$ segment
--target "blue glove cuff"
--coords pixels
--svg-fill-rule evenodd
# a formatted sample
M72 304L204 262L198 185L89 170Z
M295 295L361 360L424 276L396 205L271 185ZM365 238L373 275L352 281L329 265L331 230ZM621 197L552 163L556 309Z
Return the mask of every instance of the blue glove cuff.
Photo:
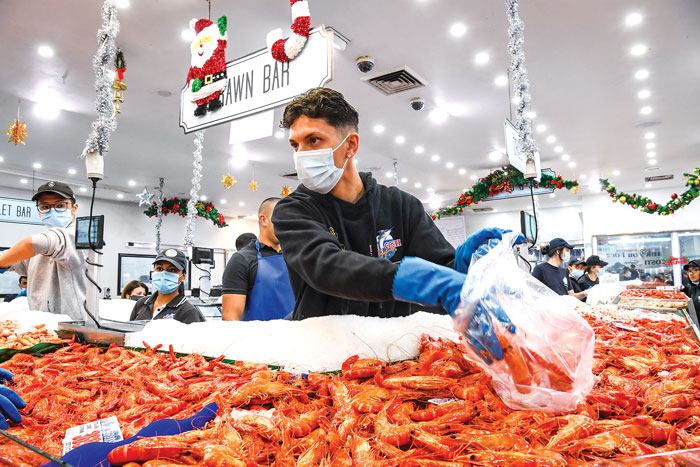
M417 257L406 257L400 263L395 276L392 288L392 292L395 299L403 301L435 306L440 304L449 314L453 315L460 303L460 293L466 279L466 275L451 269Z

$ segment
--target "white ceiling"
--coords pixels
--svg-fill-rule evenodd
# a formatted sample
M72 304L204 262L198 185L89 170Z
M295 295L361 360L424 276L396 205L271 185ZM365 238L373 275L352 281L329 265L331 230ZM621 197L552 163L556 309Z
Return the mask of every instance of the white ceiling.
M627 190L643 189L645 175L675 174L673 182L657 182L653 186L682 186L681 173L700 163L700 47L700 0L588 0L523 0L520 13L526 25L525 49L536 124L545 123L549 131L536 134L544 165L571 179L587 174L584 184L620 169L615 184ZM352 41L335 56L335 78L329 86L342 92L360 113L361 146L358 156L360 170L371 168L380 183L393 183L384 173L391 170L392 158L398 158L400 176L409 180L401 187L427 201L430 186L449 204L473 182L469 176L483 176L501 163L490 161L488 153L503 146L503 121L509 112L507 87L496 87L493 79L508 69L506 13L503 1L425 0L310 0L312 23L330 25ZM87 185L80 155L94 115L93 63L101 2L95 0L1 0L0 5L0 124L14 119L19 98L29 133L26 147L1 143L0 186L23 187L18 179L31 174L33 162L42 162L37 178L61 178L76 186ZM118 12L122 27L116 41L126 54L128 88L105 168L106 176L98 196L114 200L118 191L126 194L124 201L133 202L144 185L155 186L160 175L166 178L166 196L188 194L192 168L193 135L184 135L178 125L179 91L184 84L190 59L188 45L179 35L192 17L207 17L206 0L130 0L131 6ZM220 184L231 152L228 124L206 131L202 192L229 216L250 215L262 199L279 194L282 185L297 183L278 176L293 169L291 151L284 139L272 137L246 144L260 188L255 193L248 190L252 167L231 171L239 183L228 191ZM229 15L228 61L263 47L267 31L290 24L288 2L280 0L212 0L212 16ZM406 64L427 81L428 87L386 97L363 82L354 60L360 55L372 55L377 63L373 73ZM32 109L42 88L47 86L59 92L61 113L55 120L40 120ZM663 122L654 131L659 172L646 172L645 129L635 128L638 122L652 119ZM440 126L429 121L427 109L442 105L456 113ZM542 197L542 206L575 201L580 197L561 194L554 198ZM426 99L426 111L414 112L407 101L416 95ZM577 165L571 169L552 148L560 143ZM449 26L462 21L468 30L462 38L450 37ZM627 13L641 12L644 22L634 27L624 26ZM44 59L37 54L39 44L51 44L56 56ZM649 51L641 57L632 56L629 49L638 42L648 45ZM491 57L486 65L475 65L473 56L485 50ZM645 81L636 80L633 73L643 67L651 72ZM650 89L651 97L643 102L636 97L639 89ZM654 108L650 116L639 115L643 104ZM372 131L375 124L382 124L387 130L379 136ZM404 145L394 143L397 134L407 137ZM556 145L544 141L551 134L557 137ZM156 91L171 91L171 97L160 97ZM423 155L413 152L417 144L425 148ZM441 157L437 164L429 159L435 153ZM77 175L68 176L67 169L77 168ZM446 169L445 162L454 162L454 169Z

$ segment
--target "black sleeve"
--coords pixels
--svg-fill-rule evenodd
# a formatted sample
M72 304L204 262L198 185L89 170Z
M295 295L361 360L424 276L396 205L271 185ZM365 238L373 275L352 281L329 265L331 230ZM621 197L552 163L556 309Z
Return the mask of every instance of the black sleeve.
M572 279L567 273L566 277L567 281L567 291L569 291L573 290Z
M186 324L197 322L201 322L205 321L205 320L198 308L188 302L185 302L176 313L175 319Z
M234 294L247 295L250 288L249 279L249 263L243 254L239 253L235 253L229 260L226 266L222 280L222 294Z
M321 220L321 213L309 203L295 198L288 197L281 200L274 209L272 218L275 234L279 239L286 263L292 269L308 284L321 293L346 299L362 301L393 301L392 289L393 281L398 265L386 260L366 256L356 252L343 250L337 238L328 229Z
M454 263L455 249L445 238L432 219L425 210L420 200L411 195L403 193L404 196L410 197L406 202L404 232L409 232L408 243L404 256L416 256L434 263L449 267L453 267Z

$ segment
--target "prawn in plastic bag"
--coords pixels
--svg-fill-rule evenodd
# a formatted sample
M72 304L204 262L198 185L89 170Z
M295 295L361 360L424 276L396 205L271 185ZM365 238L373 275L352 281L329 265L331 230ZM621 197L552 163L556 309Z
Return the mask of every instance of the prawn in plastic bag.
M510 408L550 411L574 411L578 402L584 400L594 383L592 368L595 337L593 330L568 302L518 266L512 249L517 237L516 233L504 234L502 241L492 240L479 248L473 257L461 296L461 304L453 315L455 330L464 333L467 356L478 364L492 378L494 390Z

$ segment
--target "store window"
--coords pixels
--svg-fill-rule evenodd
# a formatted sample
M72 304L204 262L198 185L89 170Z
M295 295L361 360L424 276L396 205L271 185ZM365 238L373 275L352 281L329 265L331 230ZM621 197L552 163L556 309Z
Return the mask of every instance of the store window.
M153 262L156 256L154 255L148 255L128 254L120 253L118 263L118 291L117 295L121 294L124 286L134 279L149 285L149 292L154 293L150 282L150 274L153 268Z
M679 232L678 237L679 237L680 253L681 258L685 257L687 260L700 259L700 232L697 231L693 232Z
M673 279L673 266L668 259L672 256L672 234L648 234L613 236L596 236L597 248L597 254L605 261L609 263L605 269L607 273L618 274L622 273L624 267L635 267L640 273L640 278L654 281L659 279L663 273L663 280L670 283Z

